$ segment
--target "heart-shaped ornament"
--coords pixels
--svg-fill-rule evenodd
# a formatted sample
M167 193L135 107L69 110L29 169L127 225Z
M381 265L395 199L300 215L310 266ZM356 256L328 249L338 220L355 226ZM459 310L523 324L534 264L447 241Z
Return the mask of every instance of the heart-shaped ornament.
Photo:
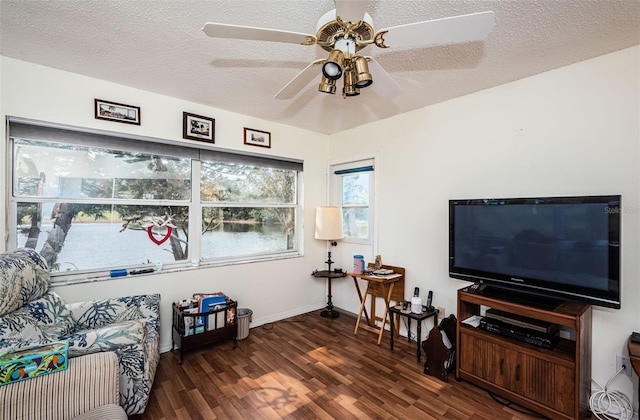
M170 236L172 232L172 227L170 226L166 226L166 231L165 236L157 240L153 233L153 225L147 227L148 236L155 244L160 245L169 239Z

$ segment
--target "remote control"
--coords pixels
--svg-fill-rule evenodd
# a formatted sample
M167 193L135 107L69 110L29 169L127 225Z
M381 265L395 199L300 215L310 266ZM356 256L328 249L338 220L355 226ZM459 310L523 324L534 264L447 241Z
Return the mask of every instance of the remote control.
M473 285L469 286L468 290L466 290L470 293L476 293L480 287L482 285L479 283L474 283Z

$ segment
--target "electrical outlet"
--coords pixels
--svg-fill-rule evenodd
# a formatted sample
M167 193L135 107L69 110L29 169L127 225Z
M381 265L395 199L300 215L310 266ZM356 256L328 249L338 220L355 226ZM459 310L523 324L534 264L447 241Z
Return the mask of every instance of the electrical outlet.
M445 312L445 308L441 306L439 306L437 307L438 313L438 318L441 319L445 318L446 314Z
M630 359L621 355L617 355L616 358L616 371L617 373L622 368L623 364L625 368L622 373L628 376L632 376L632 369Z

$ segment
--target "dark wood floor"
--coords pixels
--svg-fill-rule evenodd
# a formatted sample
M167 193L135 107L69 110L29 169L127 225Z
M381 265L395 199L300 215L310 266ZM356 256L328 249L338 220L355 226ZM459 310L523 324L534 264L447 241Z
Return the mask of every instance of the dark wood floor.
M417 363L415 342L409 343L402 337L396 341L394 352L389 349L389 332L385 333L382 343L377 345L377 334L363 330L354 335L355 318L345 314L336 319L325 319L316 312L251 329L248 338L239 341L235 350L231 341L187 352L182 365L178 363L178 351L162 354L149 402L142 419L413 419L470 419L481 420L533 419L539 417L521 413L518 406L506 406L494 400L487 392L466 382L457 382L452 375L447 383L423 373L424 354L421 363Z

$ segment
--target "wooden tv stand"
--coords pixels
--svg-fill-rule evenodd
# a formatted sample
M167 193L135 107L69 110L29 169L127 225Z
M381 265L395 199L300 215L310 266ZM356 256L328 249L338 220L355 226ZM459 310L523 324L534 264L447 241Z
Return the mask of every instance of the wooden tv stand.
M468 288L458 290L458 300L456 378L466 380L505 398L553 419L583 419L587 417L591 390L591 338L592 310L590 304L563 301L553 309L542 309L503 299L483 295L484 285L476 292L471 294ZM481 314L481 307L493 308L515 314L558 324L575 333L575 341L563 339L551 349L547 349L466 325L461 322L472 316Z

